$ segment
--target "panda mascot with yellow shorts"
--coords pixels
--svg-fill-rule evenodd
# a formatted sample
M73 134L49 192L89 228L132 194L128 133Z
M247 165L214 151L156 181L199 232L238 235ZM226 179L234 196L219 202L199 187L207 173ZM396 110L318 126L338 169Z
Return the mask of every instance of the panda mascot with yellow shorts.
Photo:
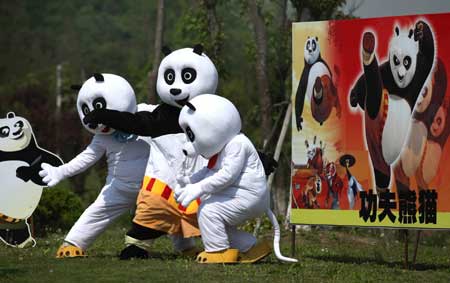
M255 237L251 234L237 230L237 226L242 224L246 221L260 216L266 212L275 228L275 254L281 261L296 262L297 260L282 256L279 249L279 226L276 219L269 206L269 192L266 182L265 172L257 151L251 142L241 131L241 119L238 111L232 103L225 98L215 95L204 94L196 97L189 101L183 108L180 115L179 122L188 139L182 151L188 156L200 155L209 160L207 165L189 177L181 177L183 183L188 183L183 187L177 187L174 194L177 200L183 207L201 197L201 202L198 212L198 221L205 250L197 256L197 260L201 263L249 263L257 261L270 254L271 248L266 242L257 243Z

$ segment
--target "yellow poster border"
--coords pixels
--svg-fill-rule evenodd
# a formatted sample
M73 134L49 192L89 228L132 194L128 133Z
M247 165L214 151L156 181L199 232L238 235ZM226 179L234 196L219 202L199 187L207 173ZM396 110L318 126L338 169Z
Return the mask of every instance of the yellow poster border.
M376 222L370 222L370 220L364 221L359 215L359 210L338 210L316 209L292 209L290 216L290 224L321 225L344 226L378 227L419 229L450 229L450 212L437 212L437 217L436 215L437 222L436 224L430 223L427 224L423 223L419 223L418 213L416 216L417 222L412 224L404 224L398 222L398 211L391 211L397 217L394 223L391 222L387 215L381 223L378 219L378 215L383 211L378 209Z

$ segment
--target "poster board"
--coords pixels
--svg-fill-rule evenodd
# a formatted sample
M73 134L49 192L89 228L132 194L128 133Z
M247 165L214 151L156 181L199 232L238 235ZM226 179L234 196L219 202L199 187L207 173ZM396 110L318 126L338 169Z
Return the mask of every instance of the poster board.
M447 141L450 134L450 51L446 47L450 46L450 14L432 14L366 19L294 23L292 28L293 72L292 158L291 223L302 224L437 229L450 229L450 145Z

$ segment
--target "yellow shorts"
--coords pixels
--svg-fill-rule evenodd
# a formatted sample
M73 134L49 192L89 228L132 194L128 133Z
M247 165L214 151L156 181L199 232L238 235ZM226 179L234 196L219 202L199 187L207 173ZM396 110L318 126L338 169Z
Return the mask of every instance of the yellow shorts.
M190 237L199 236L200 232L198 228L197 217L197 212L199 201L193 201L186 209L177 203L174 198L172 189L164 183L157 179L145 176L143 185L138 195L136 213L133 222L145 227L156 230L165 232L169 234L180 234L187 238Z

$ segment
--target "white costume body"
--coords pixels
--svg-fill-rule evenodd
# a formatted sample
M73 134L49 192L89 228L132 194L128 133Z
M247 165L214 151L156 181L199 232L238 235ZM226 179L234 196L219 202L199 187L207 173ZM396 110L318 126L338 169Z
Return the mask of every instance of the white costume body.
M171 134L165 135L155 138L144 138L150 145L152 149L150 153L145 171L145 175L158 179L165 183L172 188L176 188L179 184L177 180L177 176L181 171L185 175L191 175L195 172L206 166L207 160L200 156L190 157L185 156L182 151L183 145L187 141L185 133L179 133L177 134Z
M108 173L105 184L96 200L85 210L66 236L65 241L75 245L84 250L88 248L96 238L100 234L116 219L121 215L135 206L136 198L141 186L143 176L149 153L149 144L139 137L128 141L118 141L114 135L104 135L96 134L87 148L68 163L57 168L59 169L65 178L77 175L93 165L105 154L107 158L108 169ZM153 109L154 106L140 104L138 107L139 111Z
M205 167L189 178L192 184L200 186L202 191L207 195L203 197L198 213L198 220L204 246L207 252L221 251L230 248L235 248L245 252L255 245L256 239L252 234L236 230L236 227L245 221L262 215L269 207L269 193L266 183L264 169L257 152L250 140L243 134L238 134L228 143L218 155L217 163L210 169Z

